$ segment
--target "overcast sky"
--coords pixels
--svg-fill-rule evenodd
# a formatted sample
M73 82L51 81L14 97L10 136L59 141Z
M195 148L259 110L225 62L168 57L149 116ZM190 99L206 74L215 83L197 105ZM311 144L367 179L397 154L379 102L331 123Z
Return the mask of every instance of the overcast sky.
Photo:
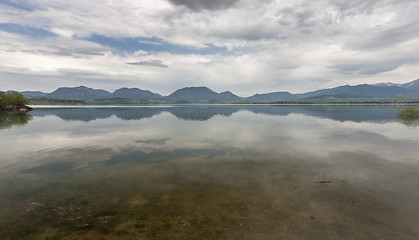
M180 88L188 86L206 86L218 92L229 90L238 95L243 96L276 91L287 91L297 93L349 84L389 82L404 83L419 78L419 0L316 0L147 0L0 0L0 90L38 90L50 92L61 86L73 87L82 85L111 91L123 87L137 87L166 95Z

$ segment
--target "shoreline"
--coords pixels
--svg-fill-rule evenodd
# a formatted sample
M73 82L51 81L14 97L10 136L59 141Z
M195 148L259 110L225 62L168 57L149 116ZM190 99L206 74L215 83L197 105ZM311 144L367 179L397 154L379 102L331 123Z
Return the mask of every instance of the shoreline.
M7 106L4 108L0 108L0 113L6 113L15 114L26 113L31 111L35 109L34 108L24 105L26 106Z

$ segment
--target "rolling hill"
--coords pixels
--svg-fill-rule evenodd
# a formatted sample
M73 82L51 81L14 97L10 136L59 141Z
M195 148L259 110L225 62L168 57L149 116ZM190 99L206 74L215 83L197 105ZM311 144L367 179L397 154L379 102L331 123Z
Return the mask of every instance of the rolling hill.
M137 88L121 88L116 90L112 93L101 89L94 89L83 86L75 87L61 87L51 93L45 93L37 91L29 91L21 92L24 96L32 98L86 100L122 99L139 100L156 101L170 103L231 103L244 102L259 103L280 102L304 100L317 99L343 99L360 98L364 99L409 98L415 98L419 99L419 79L404 84L386 83L381 83L372 85L368 84L362 84L353 86L347 85L297 94L293 94L288 92L275 92L258 94L248 97L240 97L228 91L218 93L206 87L186 87L178 90L167 96L163 96L157 93Z

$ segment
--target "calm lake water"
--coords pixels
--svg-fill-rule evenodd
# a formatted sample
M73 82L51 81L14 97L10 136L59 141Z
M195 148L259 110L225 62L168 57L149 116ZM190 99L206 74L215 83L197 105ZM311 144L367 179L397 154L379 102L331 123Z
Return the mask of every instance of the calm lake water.
M85 108L42 108L20 116L0 116L0 239L254 239L419 239L419 127L404 124L396 119L398 108L392 106L181 106Z

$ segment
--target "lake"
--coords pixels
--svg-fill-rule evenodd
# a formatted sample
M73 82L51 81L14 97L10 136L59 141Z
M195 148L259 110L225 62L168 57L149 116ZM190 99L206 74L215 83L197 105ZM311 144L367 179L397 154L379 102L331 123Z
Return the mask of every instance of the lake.
M419 127L404 124L397 119L398 106L349 106L315 105L311 106L225 105L201 105L197 106L101 107L43 107L26 114L15 116L2 115L0 119L0 239L264 239L419 239Z

